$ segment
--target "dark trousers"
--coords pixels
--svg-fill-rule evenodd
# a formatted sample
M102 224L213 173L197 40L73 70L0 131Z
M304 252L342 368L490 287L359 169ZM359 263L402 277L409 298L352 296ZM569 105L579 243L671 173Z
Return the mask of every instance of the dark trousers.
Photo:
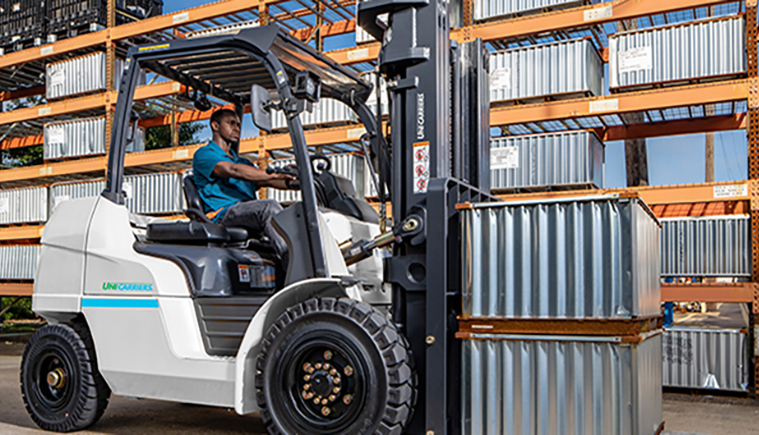
M287 245L283 238L276 231L271 222L271 218L279 212L283 210L280 204L275 200L255 200L243 202L230 207L225 213L221 222L224 226L245 228L254 237L259 237L263 234L270 239L275 250L282 260L286 268L289 257Z

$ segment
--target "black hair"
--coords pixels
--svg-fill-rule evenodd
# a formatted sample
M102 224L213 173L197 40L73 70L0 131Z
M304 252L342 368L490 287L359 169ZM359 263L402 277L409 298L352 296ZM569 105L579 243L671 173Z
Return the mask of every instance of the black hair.
M221 123L221 121L225 116L230 115L234 115L236 118L237 116L236 112L230 109L226 108L223 108L216 111L211 115L210 122L211 124L215 122L217 123Z

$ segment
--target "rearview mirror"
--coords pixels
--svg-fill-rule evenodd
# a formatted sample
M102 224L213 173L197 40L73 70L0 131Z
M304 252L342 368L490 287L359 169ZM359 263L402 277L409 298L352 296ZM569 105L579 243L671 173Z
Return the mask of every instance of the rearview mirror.
M250 102L253 121L254 125L265 132L270 133L272 129L270 106L270 98L268 90L261 86L254 83L251 88Z

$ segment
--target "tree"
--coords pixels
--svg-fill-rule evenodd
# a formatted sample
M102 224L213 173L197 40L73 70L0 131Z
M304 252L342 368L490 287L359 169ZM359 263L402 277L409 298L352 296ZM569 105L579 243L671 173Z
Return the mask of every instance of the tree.
M145 135L145 149L148 150L172 147L171 134L171 127L167 125L148 128ZM183 123L179 125L179 145L189 145L197 143L200 140L195 136L205 128L205 124L198 122L192 122L190 123Z

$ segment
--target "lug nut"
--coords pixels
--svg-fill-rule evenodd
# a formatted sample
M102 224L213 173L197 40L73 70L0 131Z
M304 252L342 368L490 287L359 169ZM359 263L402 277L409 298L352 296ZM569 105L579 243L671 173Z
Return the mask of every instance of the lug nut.
M331 360L333 356L332 352L328 350L326 350L323 355L325 360Z
M330 402L334 402L336 399L336 395L332 394L334 395L330 395L328 399L329 399Z
M315 366L316 369L318 370L322 368L322 363L316 363Z
M331 366L330 365L329 363L325 363L323 366L324 371L325 370L329 370Z
M305 384L303 387L304 390L309 390L311 388L310 384Z
M351 366L347 366L344 368L344 372L346 376L351 376L353 374L353 370Z
M341 390L340 387L334 387L333 389L333 393L338 394L340 391Z
M304 390L302 393L302 398L303 396L304 400L309 400L307 391Z
M314 404L318 405L320 402L320 398L318 397L314 399L313 402Z
M328 401L329 400L325 398L321 400L321 404L323 405L327 405Z
M311 364L307 362L303 366L303 371L311 373L310 372L310 371L312 368Z
M343 397L343 402L346 404L344 405L349 405L351 402L353 398L352 395L347 395Z
M305 374L303 379L307 382L311 380L311 377L308 373L306 376Z
M333 384L338 385L336 384L340 384L341 380L340 377L337 377L333 379Z
M324 406L321 411L322 413L325 417L329 415L331 412L330 408Z
M334 368L333 367L330 371L330 375L334 376L337 375L337 370Z

